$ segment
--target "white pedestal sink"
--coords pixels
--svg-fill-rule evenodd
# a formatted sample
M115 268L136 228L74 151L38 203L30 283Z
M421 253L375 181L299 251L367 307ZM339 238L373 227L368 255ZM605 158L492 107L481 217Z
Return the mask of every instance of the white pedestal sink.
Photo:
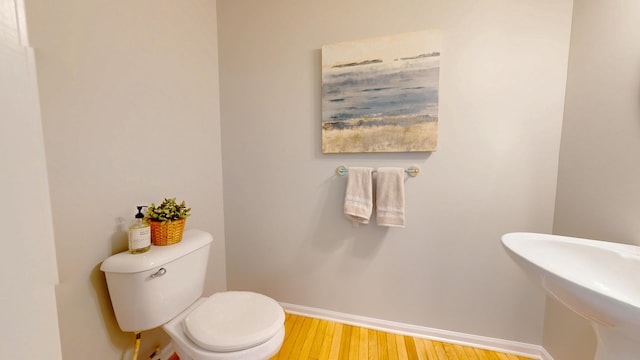
M576 313L589 320L595 330L598 341L595 360L640 360L640 247L617 243L534 233L510 233L502 236L502 243L507 251L519 266L523 268L530 277L550 294Z

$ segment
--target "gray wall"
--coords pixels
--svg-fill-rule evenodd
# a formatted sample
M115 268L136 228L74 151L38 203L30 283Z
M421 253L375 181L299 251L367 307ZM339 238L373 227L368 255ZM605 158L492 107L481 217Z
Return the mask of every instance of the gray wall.
M512 231L551 232L553 216L570 30L572 1L375 1L219 0L218 11L223 159L228 282L231 289L250 289L266 293L279 301L418 325L537 344L541 344L545 295L526 279L500 246L500 235ZM320 149L320 67L321 45L432 28L442 28L444 38L441 73L439 152L431 154L378 154L322 155ZM341 214L346 178L333 176L337 165L406 166L415 163L422 167L421 176L407 180L407 229L386 229L372 225L353 227Z
M125 226L137 205L174 195L189 201L195 212L188 225L211 231L215 237L206 292L225 289L225 238L222 205L220 125L224 135L225 211L229 286L262 291L286 302L457 331L542 344L559 360L591 357L596 341L587 323L549 299L527 281L499 247L498 238L503 232L519 230L550 232L555 233L639 244L637 158L640 111L638 2L575 0L555 213L556 170L564 95L572 1L476 1L320 2L221 0L217 4L208 1L56 2L36 0L27 2L32 44L36 47L51 201L60 283L56 295L64 359L123 356L132 339L117 328L98 265L106 256L126 248ZM324 44L440 27L445 37L441 75L440 150L432 154L321 155L320 150L320 48ZM39 309L40 338L52 340L29 351L47 348L55 358L57 344L51 287L56 281L48 197L37 113L15 111L0 133L16 135L3 141L4 168L25 175L1 179L7 201L43 210L16 213L14 223L37 222L42 243L28 243L34 227L14 227L10 236L23 242L3 242L3 265L31 264L29 274L46 274L38 283L15 292L34 292L43 303L15 303L32 312ZM354 228L340 215L345 179L332 176L336 165L405 166L415 163L424 168L421 176L407 181L408 228L383 230L372 225ZM29 86L28 51L26 57L1 59L3 64L22 69L1 74L14 86ZM157 331L144 335L146 349L166 339ZM0 99L8 104L36 101L34 96L17 99L5 91ZM182 150L154 148L152 144L171 141ZM19 49L21 45L9 35L1 45ZM37 247L42 258L31 258L26 247ZM218 46L223 94L218 90ZM2 287L23 284L6 280ZM167 163L176 170L165 174Z
M207 293L226 288L224 233L222 195L216 12L215 2L204 0L173 1L169 0L113 1L61 1L33 0L27 6L31 37L36 55L57 257L60 282L56 292L63 357L68 360L100 358L109 359L130 358L123 354L133 346L133 336L120 332L113 315L103 274L99 270L100 262L112 254L127 249L126 228L135 213L135 205L161 201L165 197L175 197L186 200L193 210L186 226L200 228L213 233L215 240L211 253L207 287ZM143 334L142 356L146 356L157 342L167 343L167 339L160 329Z
M637 187L640 182L640 39L640 2L628 0L596 1L592 0L575 0L574 7L564 120L561 145L554 233L640 245L640 192ZM570 312L554 301L548 301L545 319L544 345L557 360L587 359L593 357L595 346L595 336L588 323Z

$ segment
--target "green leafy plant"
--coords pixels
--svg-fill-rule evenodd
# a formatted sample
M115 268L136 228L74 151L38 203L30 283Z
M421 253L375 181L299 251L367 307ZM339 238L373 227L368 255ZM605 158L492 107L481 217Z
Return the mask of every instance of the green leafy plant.
M157 206L153 203L148 207L147 214L147 218L153 221L159 221L163 223L168 221L172 221L186 218L190 216L191 208L187 208L185 201L182 201L179 205L176 201L176 198L165 198L163 202Z

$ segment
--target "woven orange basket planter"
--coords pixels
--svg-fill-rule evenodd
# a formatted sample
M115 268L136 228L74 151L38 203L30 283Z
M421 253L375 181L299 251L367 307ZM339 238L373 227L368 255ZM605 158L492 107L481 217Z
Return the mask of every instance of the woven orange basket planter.
M178 219L180 220L168 221L163 224L161 221L150 221L151 229L151 238L152 244L158 246L162 246L175 244L181 241L186 221L186 219Z

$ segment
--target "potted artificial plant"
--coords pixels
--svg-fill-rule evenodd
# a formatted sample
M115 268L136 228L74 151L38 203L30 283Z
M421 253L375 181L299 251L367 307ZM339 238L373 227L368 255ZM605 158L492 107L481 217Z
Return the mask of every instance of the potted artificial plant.
M148 207L147 216L151 226L151 240L154 245L169 245L177 243L181 241L186 219L190 214L191 208L187 207L185 201L177 203L175 198L165 198L163 202L159 205L152 204Z

